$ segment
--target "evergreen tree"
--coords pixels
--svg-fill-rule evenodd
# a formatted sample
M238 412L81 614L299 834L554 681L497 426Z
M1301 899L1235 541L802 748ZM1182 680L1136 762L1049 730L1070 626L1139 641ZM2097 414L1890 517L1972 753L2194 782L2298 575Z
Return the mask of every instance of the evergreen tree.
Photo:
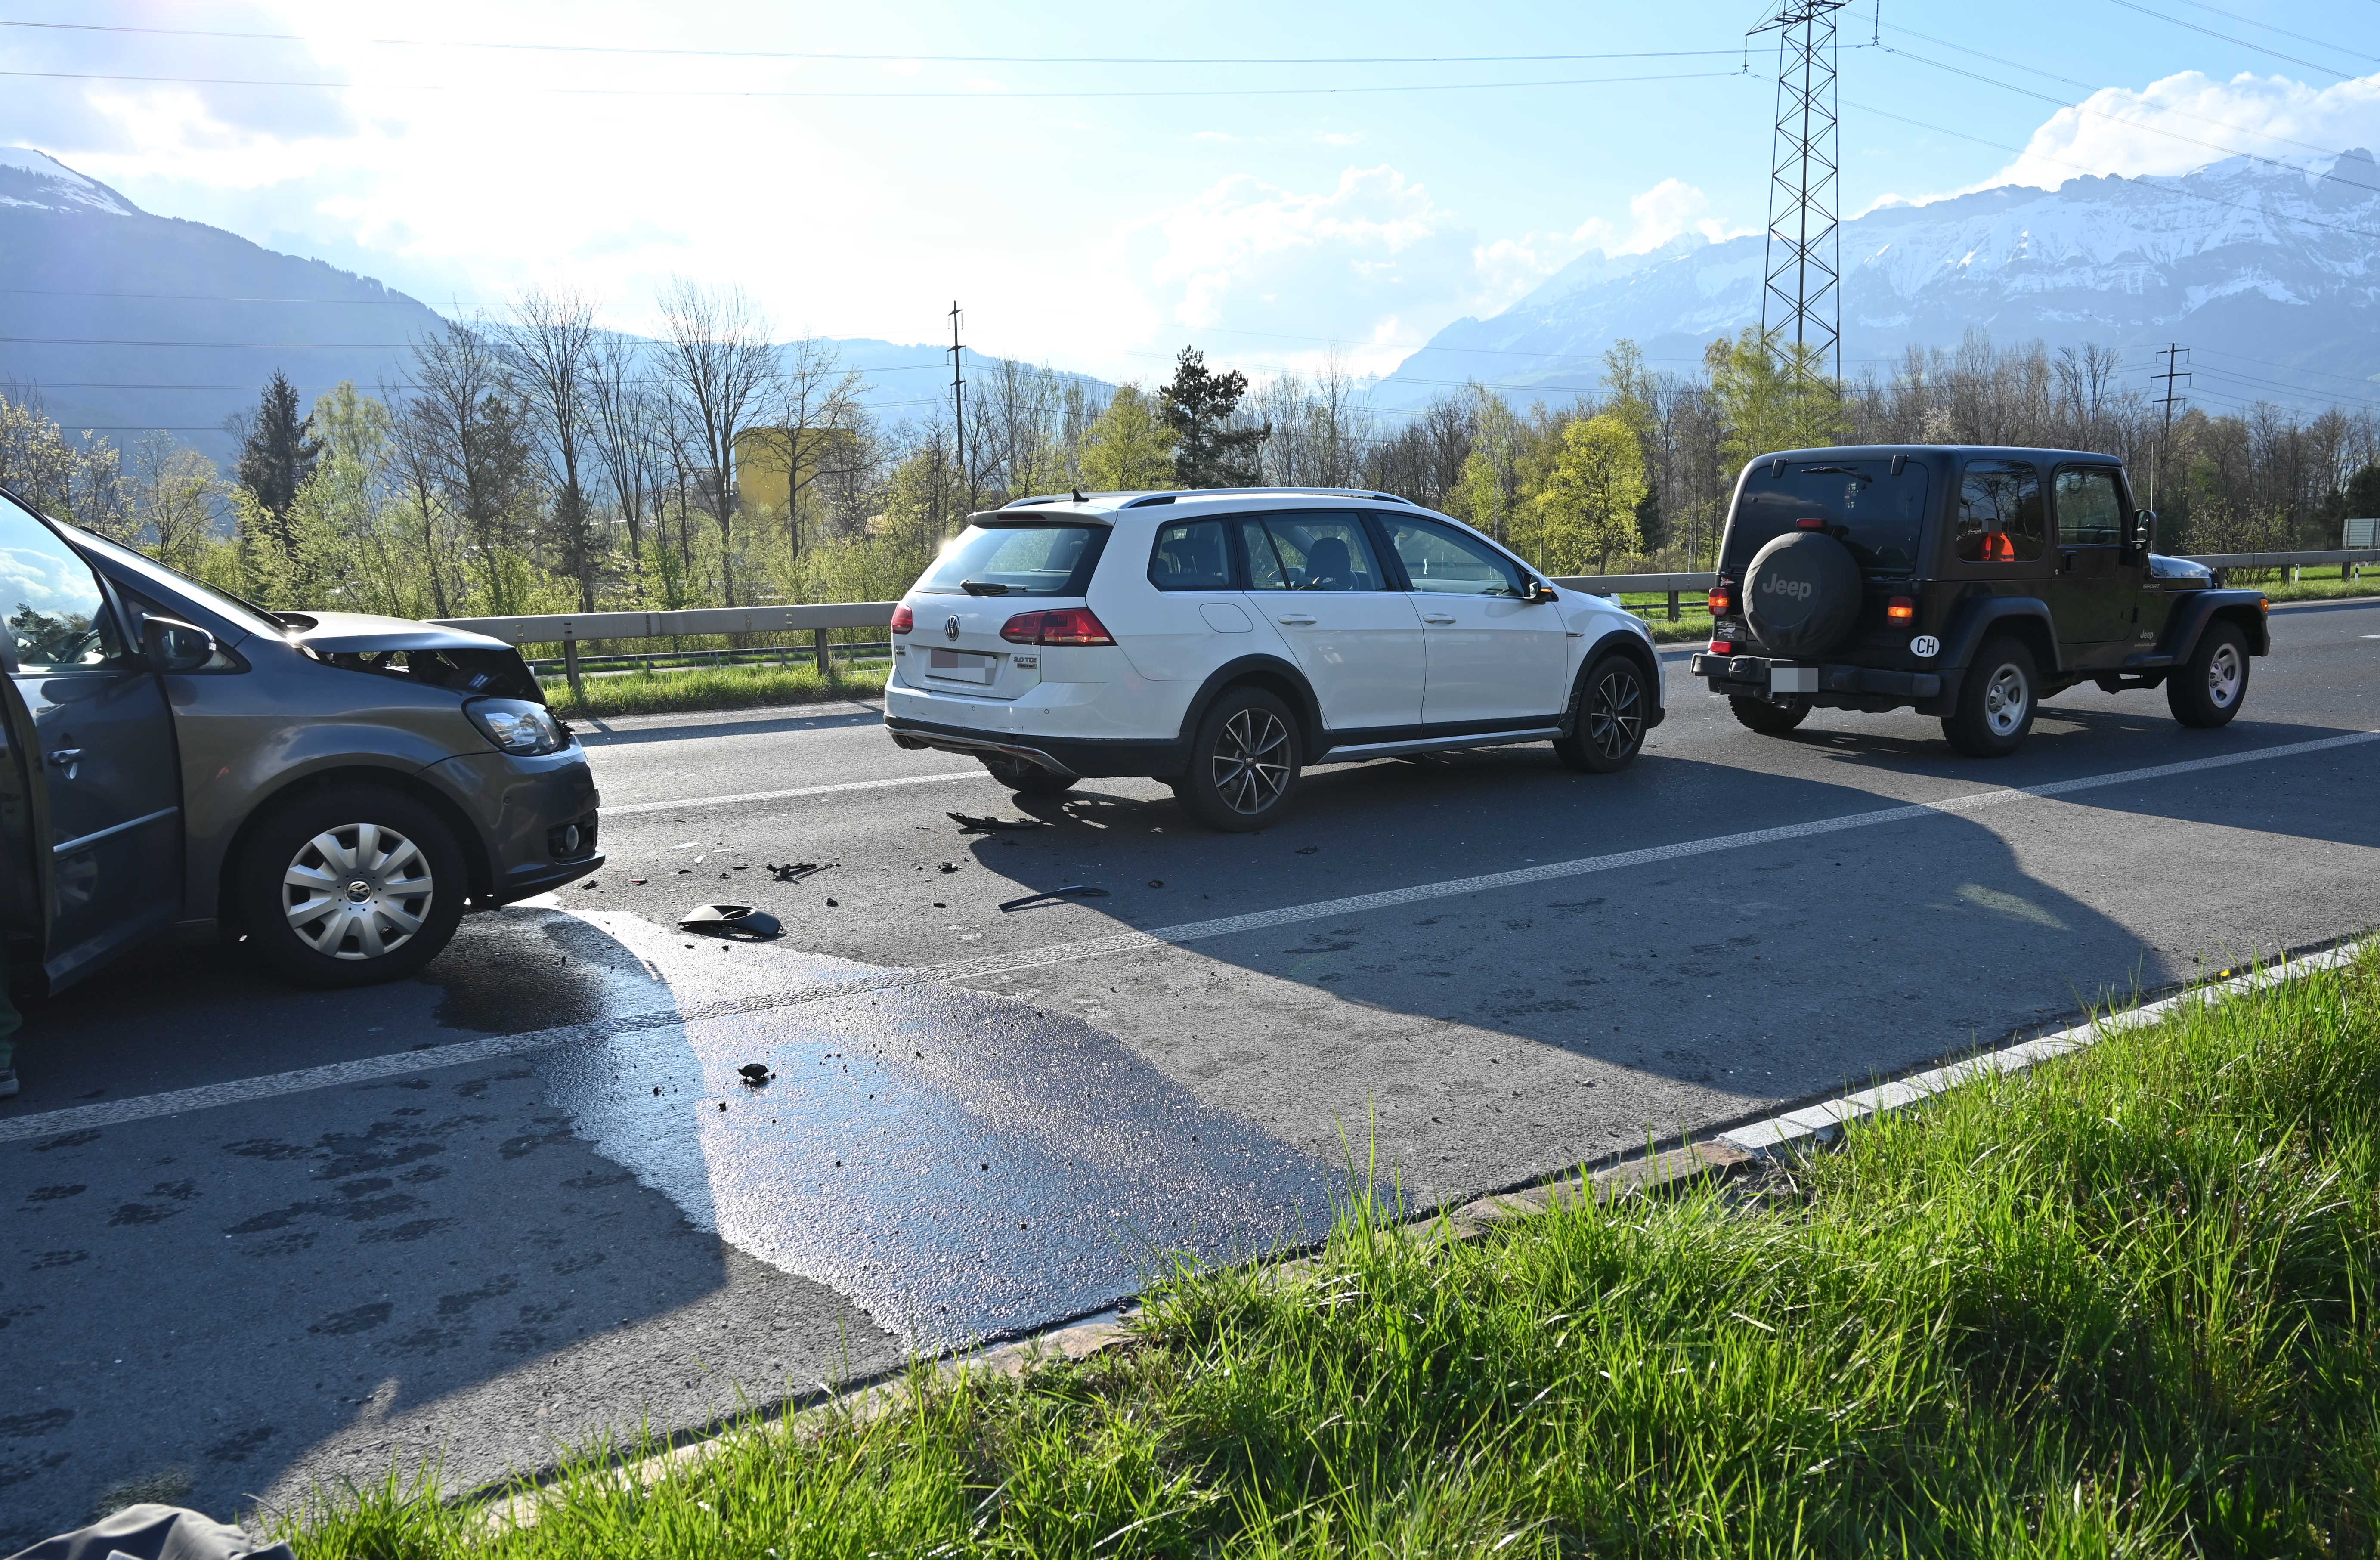
M301 486L312 473L322 446L312 435L312 417L299 418L298 392L278 369L262 389L260 405L250 420L237 469L238 481L252 494L259 508L271 518L285 553L290 539L286 530L287 516Z
M1175 478L1182 486L1190 489L1252 486L1259 480L1257 448L1269 433L1268 426L1233 428L1231 420L1248 386L1244 373L1235 370L1220 374L1209 372L1199 351L1186 346L1178 356L1175 376L1161 391L1160 415L1174 437L1173 463Z

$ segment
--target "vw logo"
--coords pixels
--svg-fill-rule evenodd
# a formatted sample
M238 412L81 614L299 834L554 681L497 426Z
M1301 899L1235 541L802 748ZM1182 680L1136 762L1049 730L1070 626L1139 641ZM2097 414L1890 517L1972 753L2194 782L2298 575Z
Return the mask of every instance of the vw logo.
M959 617L952 615L947 618L942 629L946 639L954 641L960 637L961 628Z

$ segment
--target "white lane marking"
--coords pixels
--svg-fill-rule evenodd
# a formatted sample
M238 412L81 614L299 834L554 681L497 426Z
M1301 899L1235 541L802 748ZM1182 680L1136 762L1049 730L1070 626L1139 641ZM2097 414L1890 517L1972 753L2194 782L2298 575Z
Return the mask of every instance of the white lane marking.
M662 801L649 801L606 806L600 810L606 819L619 816L793 799L832 794L963 780L990 778L989 772L978 769L923 775L891 777L877 780L840 783L785 789Z
M1906 822L1942 816L2343 749L2380 740L2380 731L2357 733L2017 788L1999 789L1791 824L1160 928L1123 932L1037 949L829 981L771 997L645 1014L573 1027L473 1041L0 1120L0 1143L237 1103L516 1054L631 1031L903 988L963 981L1063 963L1182 945L1251 932Z

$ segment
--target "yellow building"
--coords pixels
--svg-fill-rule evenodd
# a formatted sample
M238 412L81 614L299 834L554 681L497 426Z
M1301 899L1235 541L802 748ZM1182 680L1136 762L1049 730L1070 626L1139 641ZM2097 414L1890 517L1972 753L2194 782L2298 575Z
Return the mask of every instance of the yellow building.
M821 469L847 462L857 456L856 439L850 430L816 428L798 431L774 427L747 428L738 433L735 447L736 491L746 508L784 514L792 483L789 467L797 451L802 484L813 482Z

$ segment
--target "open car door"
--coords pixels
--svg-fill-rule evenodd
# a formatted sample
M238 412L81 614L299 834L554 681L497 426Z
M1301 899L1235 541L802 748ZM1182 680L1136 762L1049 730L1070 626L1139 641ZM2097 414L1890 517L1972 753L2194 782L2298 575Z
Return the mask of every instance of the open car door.
M13 685L14 662L7 640L0 637L0 938L39 945L44 928L42 908L49 896L45 854L34 851L34 841L48 837L42 799L33 789L39 778L39 767L26 761L33 747L33 724Z

